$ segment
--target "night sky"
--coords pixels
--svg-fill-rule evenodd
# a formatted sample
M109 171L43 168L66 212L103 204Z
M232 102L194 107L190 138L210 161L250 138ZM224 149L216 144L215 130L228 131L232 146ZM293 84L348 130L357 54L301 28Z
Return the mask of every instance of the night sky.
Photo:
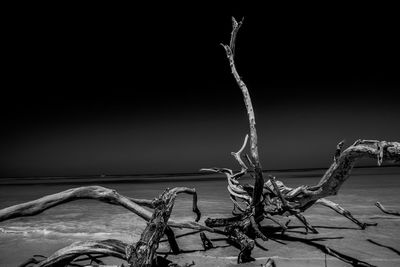
M241 93L233 78L221 42L229 42L231 27L230 15L246 18L237 38L236 63L239 72L249 88L256 114L260 156L264 169L277 169L329 167L337 143L345 138L350 144L358 138L400 141L399 17L391 6L267 6L255 13L246 7L218 9L213 6L159 6L155 4L151 7L125 6L67 6L36 10L14 10L3 35L4 77L1 96L0 177L154 173L195 172L204 167L238 167L229 153L239 148L248 129L247 117Z

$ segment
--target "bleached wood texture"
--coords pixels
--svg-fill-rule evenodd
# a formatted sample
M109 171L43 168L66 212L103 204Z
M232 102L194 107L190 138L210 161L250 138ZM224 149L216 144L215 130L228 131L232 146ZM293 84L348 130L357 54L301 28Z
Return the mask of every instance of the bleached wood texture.
M9 207L0 210L0 222L19 217L32 216L39 214L48 209L68 202L85 199L91 199L98 200L105 203L122 206L147 221L152 217L152 212L135 203L135 199L124 196L112 189L99 186L87 186L70 189L34 200ZM193 210L196 214L195 221L189 221L177 222L173 220L169 220L169 226L177 228L185 228L199 230L203 230L216 233L223 233L217 229L212 229L197 222L200 218L200 212L197 206L197 192L193 189L180 187L176 194L185 193L193 195ZM147 199L145 206L154 206Z
M109 240L97 241L82 241L76 242L68 246L57 251L45 260L40 262L37 266L40 267L63 266L67 264L78 257L89 254L97 254L111 256L124 260L126 259L125 251L128 245L121 241L113 239L107 239Z

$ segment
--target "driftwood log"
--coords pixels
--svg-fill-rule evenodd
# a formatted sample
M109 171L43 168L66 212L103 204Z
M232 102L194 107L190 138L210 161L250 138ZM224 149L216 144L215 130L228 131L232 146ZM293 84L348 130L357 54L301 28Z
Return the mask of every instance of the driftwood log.
M227 178L229 195L233 203L232 217L224 218L206 218L205 225L199 222L201 214L197 206L197 195L195 189L180 187L164 191L159 197L152 200L131 198L120 194L114 190L98 186L90 186L75 188L0 210L0 222L24 216L33 216L53 207L72 201L83 199L92 199L114 205L119 205L141 217L148 223L139 240L133 244L127 244L118 240L111 239L100 241L77 242L56 252L49 257L35 256L19 266L83 266L82 262L89 261L96 264L102 264L101 258L111 256L125 260L129 266L179 266L157 255L157 249L162 237L166 236L173 254L181 253L172 228L184 228L199 231L204 250L213 249L213 244L202 231L225 235L229 243L239 248L237 263L253 261L251 254L258 238L266 241L270 238L302 242L315 247L326 253L354 266L372 266L321 244L315 243L311 240L292 237L285 234L290 220L283 224L276 216L294 216L304 225L306 232L319 233L301 213L316 204L325 206L344 216L363 229L372 224L361 222L339 205L325 198L337 194L340 188L349 177L358 159L365 158L374 158L380 166L385 161L400 162L400 143L374 140L358 140L344 150L344 141L339 142L334 153L332 164L317 184L310 186L304 185L291 189L271 175L265 180L259 157L255 116L248 88L238 73L235 63L235 46L237 35L243 21L238 22L232 17L232 30L229 45L221 45L224 47L231 71L243 95L249 122L249 135L245 136L243 144L237 152L231 152L241 169L237 172L226 168L210 168L201 170L224 174ZM194 221L176 222L170 218L176 196L181 193L193 195L193 211L196 215ZM273 231L262 228L259 223L267 218L279 226ZM254 179L254 184L240 184L240 178L249 173ZM378 207L384 212L398 216L398 212L387 210L377 202ZM250 153L244 153L250 137ZM270 260L263 266L275 266L274 260Z

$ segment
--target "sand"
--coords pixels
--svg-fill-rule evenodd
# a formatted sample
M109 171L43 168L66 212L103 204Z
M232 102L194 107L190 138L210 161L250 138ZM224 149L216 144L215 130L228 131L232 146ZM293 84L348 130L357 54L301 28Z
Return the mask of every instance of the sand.
M286 234L290 236L308 239L319 238L331 238L315 242L330 247L345 254L377 266L400 266L400 217L385 215L373 205L377 200L389 208L400 210L400 175L396 174L362 173L351 178L346 182L338 195L330 198L352 212L354 216L362 221L379 223L364 230L359 229L356 225L329 209L321 206L314 206L303 214L318 230L320 234L307 234L295 218L291 218L290 229ZM58 249L80 240L116 238L129 243L138 239L145 225L141 219L121 208L92 201L77 201L50 210L40 215L12 220L0 224L0 262L1 267L15 266L35 254L49 255ZM196 187L199 193L199 206L203 213L203 220L208 217L230 216L231 204L226 191L226 182L223 180L213 181L171 182L148 184L108 184L104 186L116 189L126 195L138 197L155 196L166 187L183 186ZM240 266L259 266L269 258L273 258L278 266L326 266L344 266L350 265L328 255L314 246L303 242L283 240L279 242L271 240L264 242L258 239L260 247L256 246L252 254L257 261ZM203 252L199 235L197 234L178 238L178 243L184 251L197 251L168 256L168 259L181 264L194 261L197 266L236 266L236 260L239 251L222 240L220 236L206 233L210 239L220 238L213 241L216 248ZM0 186L0 208L76 186L77 185L52 185L22 186ZM172 217L178 220L192 219L190 197L181 197L177 200ZM312 177L282 179L290 186L296 186L300 184L313 184L319 179ZM166 251L168 248L164 242L160 247L160 251ZM176 230L177 236L186 230ZM274 225L266 220L263 225ZM106 259L110 263L116 263L116 260ZM288 218L278 218L285 223Z

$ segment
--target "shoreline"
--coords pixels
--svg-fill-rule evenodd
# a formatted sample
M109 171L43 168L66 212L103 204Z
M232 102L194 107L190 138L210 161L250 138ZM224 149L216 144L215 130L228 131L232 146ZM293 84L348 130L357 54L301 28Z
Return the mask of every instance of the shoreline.
M122 183L153 183L160 182L183 181L210 181L226 179L224 175L212 173L206 173L198 172L196 173L178 173L156 174L144 174L122 175L103 175L59 176L24 177L6 177L0 178L0 185L29 185L74 184L91 184L95 183L99 184ZM270 170L264 170L263 173L266 173L279 176L279 175L286 174L282 179L303 178L320 178L328 168L308 168L306 169ZM400 166L394 165L387 165L383 166L364 166L354 167L353 175L363 175L380 174L395 175L400 174Z

